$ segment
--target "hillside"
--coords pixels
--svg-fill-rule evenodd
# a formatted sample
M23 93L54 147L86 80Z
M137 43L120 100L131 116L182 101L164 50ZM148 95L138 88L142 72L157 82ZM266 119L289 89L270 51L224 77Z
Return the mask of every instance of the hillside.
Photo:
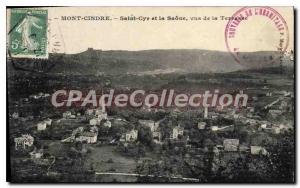
M279 55L274 52L256 52L240 53L239 55L243 61L239 65L233 58L230 53L226 52L213 51L193 49L150 50L138 51L105 51L89 49L81 53L75 54L50 54L49 59L54 65L51 69L49 73L80 74L86 75L87 74L97 75L102 74L155 74L176 72L189 73L207 73L230 72L241 70L253 69L254 68L259 69L265 67L273 67L279 66L279 61L275 58ZM292 63L285 58L284 65L292 66ZM275 62L270 63L270 59Z

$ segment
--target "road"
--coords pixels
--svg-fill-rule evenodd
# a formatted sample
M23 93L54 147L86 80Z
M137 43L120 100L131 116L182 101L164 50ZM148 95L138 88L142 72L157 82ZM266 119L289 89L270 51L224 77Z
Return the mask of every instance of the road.
M141 174L129 173L125 173L109 172L95 172L96 175L112 175L127 176L144 177L151 177L166 178L175 179L179 179L187 181L194 181L198 182L199 180L200 179L192 178L179 177L173 176L169 177L165 176L161 176L149 175Z

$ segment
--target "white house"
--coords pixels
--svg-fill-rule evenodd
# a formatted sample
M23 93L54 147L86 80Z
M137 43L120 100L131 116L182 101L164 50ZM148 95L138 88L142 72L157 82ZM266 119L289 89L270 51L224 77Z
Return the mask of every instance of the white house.
M178 139L178 136L181 135L182 137L183 133L183 130L184 132L183 128L182 128L178 126L176 128L175 126L172 130L171 137L169 138L174 139Z
M88 109L86 112L86 114L93 117L93 119L98 119L97 123L98 122L100 125L101 120L107 120L108 117L106 112L104 111L106 110L96 109Z
M279 127L273 127L272 130L274 134L280 134L281 132L281 128Z
M94 109L87 109L86 112L87 115L93 115L94 111Z
M126 141L133 141L137 140L138 135L138 131L136 130L131 130L130 132L126 133Z
M205 129L206 125L206 122L198 122L198 129L202 130Z
M97 135L98 137L97 133L93 132L83 132L81 133L74 139L78 142L83 142L92 143L96 143L97 141Z
M267 129L268 128L268 124L266 123L262 123L260 127L263 129Z
M121 139L120 140L120 141L125 142L133 142L137 140L138 136L138 131L133 129L133 130L130 131L122 135Z
M94 118L89 120L89 124L95 126L96 125L100 125L100 123L101 119L100 122L98 118Z
M104 105L100 104L102 105L98 108L96 109L88 109L86 110L86 114L90 116L93 116L101 121L102 119L106 120L107 118L107 113Z
M13 120L14 119L18 119L19 117L19 113L18 112L14 112L12 115Z
M152 132L156 131L159 126L159 122L156 122L152 120L139 120L139 124L143 126L149 127L151 131Z
M211 126L211 130L214 131L218 131L219 130L218 126Z
M72 115L70 111L67 111L63 113L63 118L67 119L70 118L71 114Z
M50 126L52 123L52 119L48 118L43 121L47 124L46 125Z
M68 117L71 119L76 119L76 115L73 114Z
M211 126L211 130L214 131L220 131L229 129L229 128L233 127L233 125L229 125L227 126L220 127L216 126Z
M272 97L272 91L271 93L270 91L266 93L266 96L270 97L271 95Z
M161 140L161 133L158 131L156 131L152 133L152 136L155 142L160 142Z
M22 146L23 149L25 149L27 145L29 147L33 145L34 139L31 135L27 134L24 134L26 135L22 135L21 137L14 138L15 145L15 149L18 149L19 146Z
M224 151L237 151L239 146L239 139L226 139L223 141Z
M41 149L38 151L37 152L35 148L34 151L30 152L30 155L32 159L40 159L43 155L43 150Z
M47 123L44 121L37 123L37 130L40 131L46 130L47 126Z
M223 105L219 105L216 107L217 111L221 111L225 108L224 107Z
M267 150L263 147L259 146L251 146L250 149L252 155L261 155L259 154L263 155L267 155L268 154Z
M246 123L249 123L251 125L256 125L257 124L257 120L249 118L246 120Z
M103 126L108 127L110 128L112 124L111 123L109 120L106 120L103 125Z
M101 113L96 115L96 116L100 121L103 120L107 120L107 113L105 112Z
M90 132L98 133L98 127L96 126L94 126L90 128Z
M282 114L282 111L281 110L271 109L271 111L270 109L268 113L273 117L276 117Z

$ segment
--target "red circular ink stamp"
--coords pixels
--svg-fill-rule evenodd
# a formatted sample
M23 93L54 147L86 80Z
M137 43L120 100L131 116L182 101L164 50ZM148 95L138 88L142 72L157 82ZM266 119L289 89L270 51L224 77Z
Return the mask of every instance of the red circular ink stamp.
M275 63L284 54L287 49L289 41L289 35L287 23L281 15L277 11L270 7L243 7L236 12L230 17L225 29L225 40L227 49L231 54L236 61L241 64L247 64L251 66L256 66L262 63Z

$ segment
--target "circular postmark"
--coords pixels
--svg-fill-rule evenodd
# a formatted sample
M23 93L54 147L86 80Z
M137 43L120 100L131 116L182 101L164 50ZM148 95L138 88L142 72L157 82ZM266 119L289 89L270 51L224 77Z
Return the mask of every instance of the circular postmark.
M227 49L231 54L236 61L241 64L246 64L252 66L256 66L256 64L267 63L273 63L277 61L284 54L287 49L289 41L289 36L287 23L281 15L277 11L270 7L243 7L233 14L231 18L228 22L225 29L225 40Z

